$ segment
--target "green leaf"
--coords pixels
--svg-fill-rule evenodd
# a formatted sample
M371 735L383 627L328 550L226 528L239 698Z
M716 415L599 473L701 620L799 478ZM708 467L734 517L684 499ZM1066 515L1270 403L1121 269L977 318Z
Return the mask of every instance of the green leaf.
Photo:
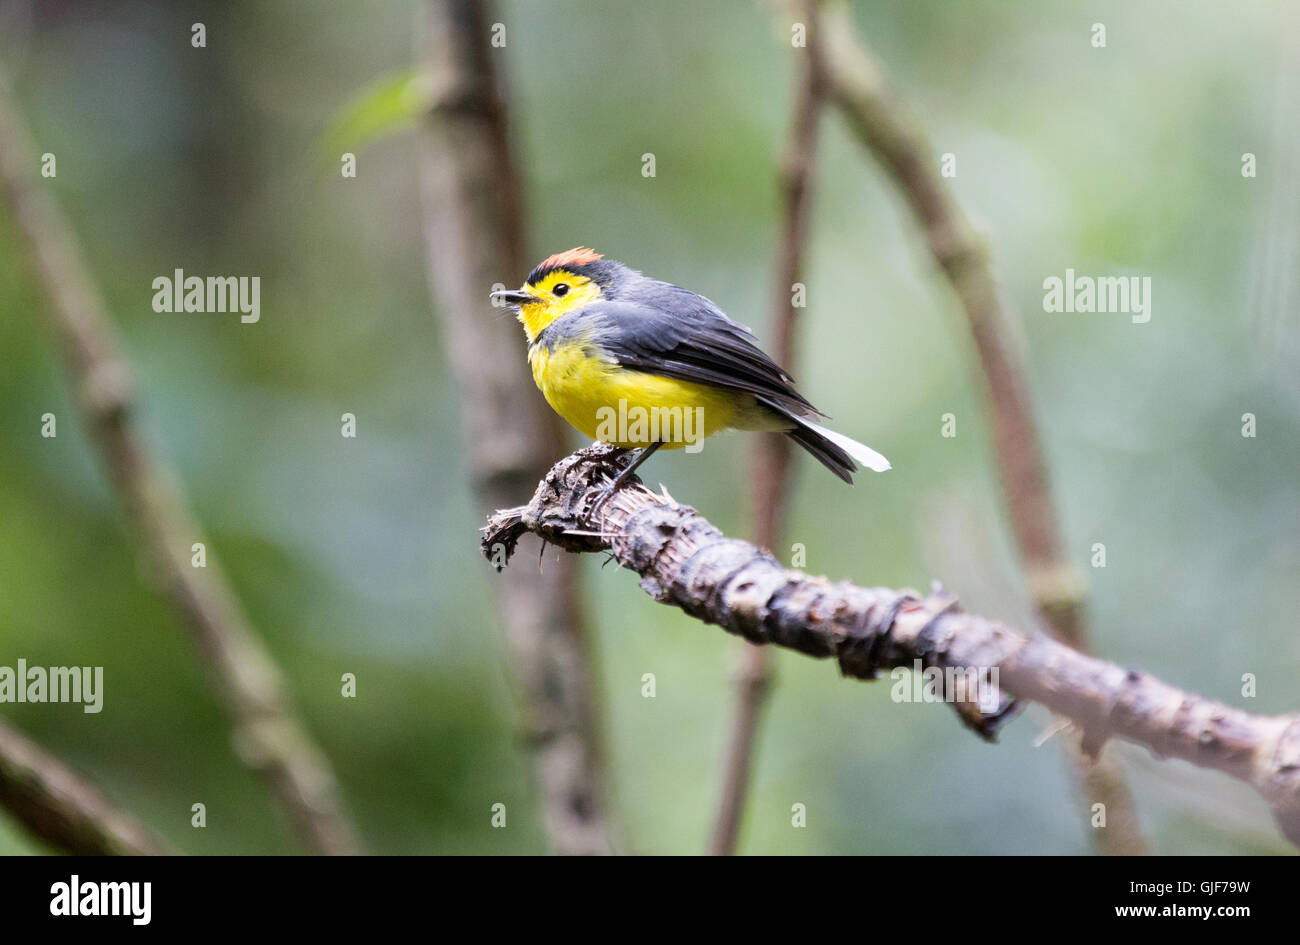
M432 104L432 89L427 75L418 70L412 69L381 77L365 87L337 111L319 144L320 161L325 164L334 163L344 153L358 153L371 144L413 126Z

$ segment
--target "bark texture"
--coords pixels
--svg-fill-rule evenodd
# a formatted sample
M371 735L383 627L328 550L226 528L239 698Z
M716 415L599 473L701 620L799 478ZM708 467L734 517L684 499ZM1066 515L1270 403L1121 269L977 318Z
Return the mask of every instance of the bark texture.
M1111 736L1147 746L1153 753L1226 773L1254 786L1270 804L1286 837L1300 846L1300 715L1259 716L1186 692L1146 674L1085 655L1043 634L1022 635L1002 623L959 611L955 597L937 588L928 593L836 582L784 568L771 554L747 542L727 537L690 507L645 488L635 477L592 517L589 513L599 492L631 459L625 451L595 444L555 464L527 505L504 510L490 517L481 542L484 554L501 568L528 531L571 552L607 551L617 563L641 576L641 587L655 599L757 644L781 646L813 657L834 659L843 675L868 680L893 667L997 670L1000 691L996 701L952 703L965 725L991 741L1020 701L1035 701L1070 721L1082 734L1083 751L1094 756Z

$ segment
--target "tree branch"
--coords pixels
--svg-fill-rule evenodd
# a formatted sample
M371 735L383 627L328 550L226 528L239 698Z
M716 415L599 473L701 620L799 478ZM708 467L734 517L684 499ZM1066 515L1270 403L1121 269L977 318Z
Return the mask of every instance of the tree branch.
M657 600L755 643L781 646L817 658L835 658L843 675L872 680L884 669L919 666L943 672L974 669L1000 687L996 701L952 703L965 723L990 740L1015 708L1010 697L1037 702L1075 723L1085 751L1094 756L1109 738L1118 737L1149 748L1154 753L1225 773L1255 787L1268 802L1287 838L1300 846L1300 714L1271 717L1254 715L1175 688L1143 672L1123 668L1083 654L1039 633L1024 637L1001 623L958 611L955 598L937 589L927 596L908 589L869 588L787 570L768 553L747 542L728 538L690 507L648 490L635 477L592 517L589 513L599 492L630 460L629 453L598 443L565 458L551 469L528 505L500 511L489 518L481 544L486 557L503 567L523 533L532 532L570 552L607 551L619 565L641 576L641 587Z
M935 151L922 125L890 86L880 65L857 37L843 4L832 4L825 17L826 51L817 61L823 71L822 82L849 127L889 175L920 225L927 247L950 282L967 317L988 388L994 435L994 456L1011 525L1035 607L1055 637L1086 653L1089 648L1083 578L1066 556L1042 448L1029 399L1025 366L1012 340L1012 318L993 276L986 244L963 213L939 171ZM1120 855L1147 853L1131 794L1117 765L1108 757L1089 758L1074 757L1087 802L1102 801L1109 812L1111 828L1096 835L1102 852Z
M171 855L173 851L132 816L114 807L96 787L58 759L43 750L5 722L0 719L0 803L37 837L70 854L91 856L114 855Z
M790 371L795 365L797 311L792 301L793 285L800 280L811 214L813 173L816 159L817 125L824 100L820 80L817 0L799 0L789 8L804 23L806 46L795 50L797 75L788 136L780 170L780 186L783 211L773 268L775 274L771 295L772 353L775 362ZM748 792L754 748L761 712L772 684L771 650L745 643L738 677L734 715L724 770L724 780L710 847L712 855L730 855L735 851ZM781 540L791 475L791 442L786 436L770 435L757 438L754 450L753 504L755 544L768 549L776 548Z
M562 422L542 401L529 378L518 325L489 308L486 297L496 283L511 285L527 271L520 187L509 150L505 100L495 61L505 51L489 47L491 15L475 0L432 0L426 4L419 43L433 86L435 103L426 122L422 170L431 290L456 381L472 485L485 507L499 507L539 481L552 458L567 450ZM608 854L613 847L605 810L605 776L592 704L593 685L574 562L562 556L552 567L527 569L495 590L526 744L531 749L547 834L554 849L561 854Z
M129 374L112 322L67 223L36 177L36 154L4 82L0 79L0 189L10 205L33 276L48 297L47 315L59 340L82 415L148 568L193 638L207 674L230 719L234 747L244 763L265 776L304 843L316 853L356 853L356 835L343 810L333 771L292 709L280 671L248 623L237 598L208 550L207 568L192 568L189 556L192 543L205 540L179 494L174 474L147 449L135 423L135 409Z

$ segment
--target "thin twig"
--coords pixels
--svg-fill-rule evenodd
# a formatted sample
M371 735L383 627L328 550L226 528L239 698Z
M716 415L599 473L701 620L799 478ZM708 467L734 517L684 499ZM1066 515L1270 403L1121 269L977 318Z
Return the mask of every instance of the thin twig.
M38 746L5 722L0 721L0 804L40 839L67 853L86 856L119 855L154 856L174 853L166 843L152 834L133 816L113 806L95 785Z
M994 432L994 455L1015 540L1026 571L1028 587L1038 613L1056 638L1086 653L1089 648L1082 577L1065 554L1039 435L1031 409L1025 367L1010 330L1013 318L994 280L985 243L961 210L940 173L936 154L922 126L889 84L880 65L859 39L842 4L828 4L824 24L826 48L820 60L827 97L838 106L849 128L888 173L917 220L929 250L949 280L967 317L987 384ZM1102 802L1108 811L1113 828L1097 834L1097 844L1103 853L1129 855L1147 853L1131 794L1117 765L1108 757L1093 759L1075 757L1086 803Z
M566 451L563 428L528 378L522 333L512 320L498 317L486 299L494 284L515 285L527 270L520 188L508 145L505 97L496 62L505 50L490 47L492 16L482 3L469 0L432 0L426 4L418 43L433 85L434 104L425 123L426 146L421 161L431 289L457 383L465 449L475 493L486 507L497 507L537 482L553 459ZM613 849L605 807L604 761L593 712L593 684L574 561L561 555L556 561L525 569L494 586L525 742L531 750L547 835L556 853L601 855Z
M148 568L192 636L211 684L229 714L235 748L243 762L266 777L304 844L316 853L343 854L358 851L355 832L343 811L332 769L292 709L281 673L247 621L238 600L179 493L173 473L148 451L135 424L130 378L113 325L68 224L35 174L38 164L28 134L4 82L0 80L0 180L34 278L48 297L47 315L59 340L84 420ZM205 542L207 568L191 567L190 549L193 542Z
M790 370L795 365L797 310L793 303L794 284L800 281L811 214L813 173L816 159L817 125L823 98L819 82L817 0L801 0L795 8L804 26L805 47L797 49L796 91L792 105L790 130L779 174L783 211L774 264L771 309L771 349L775 362ZM745 643L738 676L734 715L725 764L723 785L710 846L713 855L730 855L735 852L750 782L753 752L762 708L772 684L771 650ZM769 435L757 439L754 454L754 541L761 547L773 549L780 543L789 489L792 444L785 436Z
M531 532L571 552L608 552L617 563L640 576L642 588L655 599L755 643L776 645L818 658L835 658L843 675L870 680L886 669L920 666L946 679L971 669L991 687L988 700L964 701L957 690L942 690L966 725L990 740L1014 711L1009 696L1040 704L1075 723L1084 753L1095 755L1109 738L1118 737L1146 747L1159 757L1175 758L1229 775L1253 786L1269 803L1285 836L1300 847L1300 714L1262 717L1180 690L1147 674L1087 656L1043 634L1021 635L1004 624L958 611L953 595L838 583L784 568L771 554L747 542L728 538L693 509L646 489L635 476L593 518L589 512L601 490L629 460L627 452L596 444L559 461L539 485L530 504L494 513L484 530L481 549L493 562L510 557L521 535Z

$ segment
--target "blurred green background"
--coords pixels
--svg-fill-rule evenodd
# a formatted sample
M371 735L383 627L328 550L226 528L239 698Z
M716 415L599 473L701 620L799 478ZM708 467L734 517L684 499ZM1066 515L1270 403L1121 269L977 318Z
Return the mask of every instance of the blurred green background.
M537 853L545 850L488 590L494 576L476 550L484 511L468 495L453 385L427 290L414 135L393 136L362 151L355 181L315 162L314 148L342 106L371 81L411 65L415 3L1 3L0 55L41 150L58 158L53 190L71 217L126 340L150 442L174 463L223 563L330 757L370 850L393 853ZM1300 504L1300 186L1300 8L1283 2L1046 4L898 0L859 5L854 17L942 151L957 154L956 194L989 241L1006 295L1015 304L1071 556L1089 575L1096 651L1195 691L1264 714L1299 708ZM580 243L705 294L764 337L777 207L775 168L787 125L794 62L787 35L760 3L504 3L506 69L536 258ZM287 853L298 849L266 789L234 758L225 725L171 612L143 585L117 509L80 426L8 217L0 216L0 663L104 665L106 707L3 705L4 717L86 772L184 852ZM807 570L871 584L924 586L938 577L973 611L1025 626L1028 612L996 482L979 374L965 320L888 183L829 114L822 131L798 379L839 428L888 454L895 470L845 489L801 454L787 536L807 547ZM1051 719L1031 709L989 747L963 730L945 707L891 703L888 685L839 681L834 665L780 653L741 848L754 853L1086 853L1089 833L1057 746L1032 744ZM646 599L633 577L585 556L616 818L626 850L651 853L702 852L718 790L739 642ZM1117 745L1152 842L1161 853L1289 852L1260 800L1230 779ZM648 475L733 535L746 536L748 438L732 435L694 455L657 456ZM261 323L218 314L155 314L150 280L175 270L262 276ZM1042 280L1070 268L1084 275L1151 275L1154 316L1043 313ZM0 812L0 852L43 852ZM339 437L341 413L357 414L358 439ZM207 24L207 49L190 48L190 23ZM340 698L342 673L358 675L358 699ZM489 827L493 803L509 805L509 827ZM58 414L58 438L38 435L44 412ZM1108 567L1089 568L1092 543L1106 543ZM208 827L190 828L192 803L207 804ZM1240 436L1242 413L1257 414L1258 438ZM1259 177L1241 177L1242 153L1257 154ZM789 825L794 802L808 805L807 829ZM656 153L657 178L640 176L642 153ZM1258 697L1241 698L1242 674L1258 676ZM938 435L946 412L959 418L955 440ZM657 674L658 698L640 697L645 672ZM1092 23L1107 25L1107 48L1091 47Z

